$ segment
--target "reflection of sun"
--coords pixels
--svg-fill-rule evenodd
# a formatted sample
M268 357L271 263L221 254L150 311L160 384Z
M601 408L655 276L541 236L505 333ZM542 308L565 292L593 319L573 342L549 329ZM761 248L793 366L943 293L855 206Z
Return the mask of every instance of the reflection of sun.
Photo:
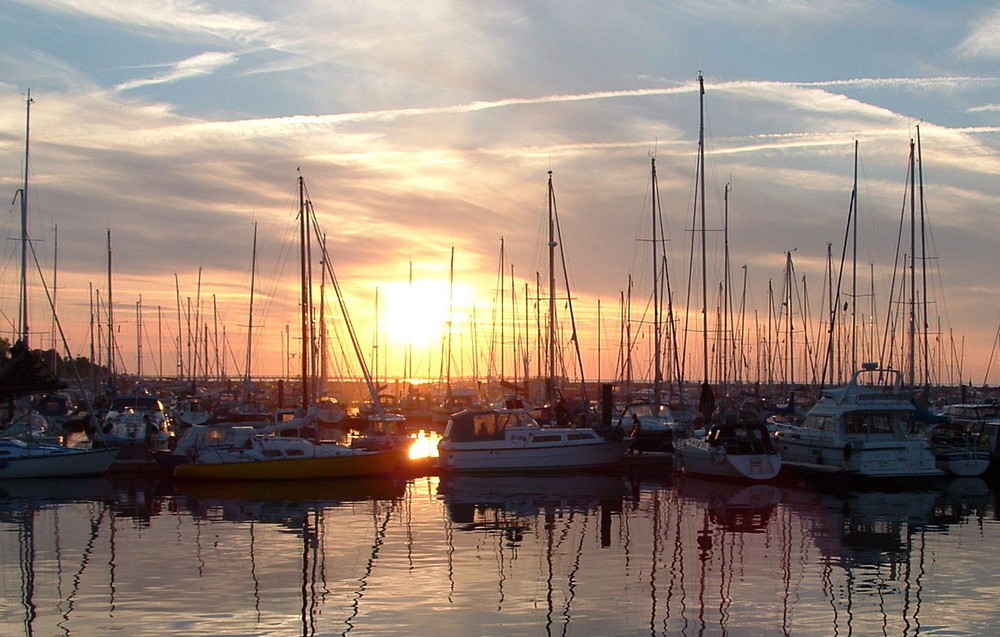
M441 280L416 280L411 283L407 281L393 282L380 285L380 294L382 299L379 322L387 340L394 343L422 346L440 343L441 339L448 331L450 295L449 282Z

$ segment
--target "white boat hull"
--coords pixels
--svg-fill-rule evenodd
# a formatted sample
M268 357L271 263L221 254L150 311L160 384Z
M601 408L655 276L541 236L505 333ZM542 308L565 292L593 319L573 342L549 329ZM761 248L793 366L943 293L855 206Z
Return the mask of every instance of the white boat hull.
M774 442L785 464L809 471L827 473L843 472L871 478L895 478L939 476L943 473L936 465L934 456L928 444L920 439L883 441L830 439L826 440L801 433L792 434L786 430L780 436L776 436Z
M611 465L620 461L634 442L630 437L618 442L605 441L583 444L551 444L527 443L516 446L505 440L494 443L456 443L439 445L441 467L446 470L460 472L536 471L579 469Z
M989 467L990 461L989 453L984 451L964 450L962 451L953 451L937 454L937 465L940 469L949 474L962 477L975 477L984 474Z
M0 448L0 479L10 479L66 477L97 475L105 473L122 450L115 448L89 450L53 447L46 445L34 448L30 445L15 450L16 454L2 452L10 450L7 444Z
M700 442L683 441L676 444L675 456L679 469L687 474L731 480L768 481L777 477L782 465L781 456L776 453L729 454L719 447L712 448Z

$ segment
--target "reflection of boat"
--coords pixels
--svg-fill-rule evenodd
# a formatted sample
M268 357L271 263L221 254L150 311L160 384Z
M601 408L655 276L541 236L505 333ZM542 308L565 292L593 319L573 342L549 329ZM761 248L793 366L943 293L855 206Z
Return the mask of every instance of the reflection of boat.
M573 511L588 512L600 510L601 519L602 546L611 545L611 515L622 511L624 499L632 492L621 474L609 473L590 475L585 474L483 475L449 475L442 478L437 493L445 503L450 521L461 530L503 534L511 544L519 544L525 532L542 523L539 517L544 511L568 512Z
M721 423L712 425L704 436L694 436L675 441L675 457L682 471L689 474L733 480L766 481L777 477L781 467L781 458L771 443L769 432L763 422L742 424Z
M622 475L615 473L603 474L536 474L523 476L506 474L474 475L455 474L442 478L437 491L448 503L484 505L508 503L515 501L530 502L535 506L556 504L571 507L575 505L592 505L601 501L621 499L630 493L629 486Z
M14 439L0 439L0 479L21 478L71 477L104 474L120 452L120 448L81 449Z
M766 530L768 522L781 499L781 489L769 484L755 484L746 486L729 482L702 479L690 476L683 476L677 483L680 497L706 504L710 521L730 532L759 533Z
M70 502L109 501L114 499L115 493L110 482L105 477L95 476L68 480L60 477L7 481L0 483L0 510L30 508L39 509L45 505Z
M622 435L606 439L591 428L556 427L542 428L525 410L479 409L459 412L450 418L445 434L438 446L441 466L444 470L460 472L488 471L562 470L606 466L619 462L633 443L633 438Z
M785 465L813 472L854 474L863 478L912 478L941 476L943 472L937 468L929 442L916 430L917 409L910 395L902 393L902 374L897 370L880 368L874 363L866 363L863 369L855 371L847 386L823 390L823 397L808 413L803 424L783 424L774 435L774 443Z
M298 502L330 501L349 502L372 500L394 500L405 496L405 483L387 478L344 478L335 480L283 481L266 481L249 483L245 481L180 482L176 484L177 491L189 497L202 500L273 502L277 501Z

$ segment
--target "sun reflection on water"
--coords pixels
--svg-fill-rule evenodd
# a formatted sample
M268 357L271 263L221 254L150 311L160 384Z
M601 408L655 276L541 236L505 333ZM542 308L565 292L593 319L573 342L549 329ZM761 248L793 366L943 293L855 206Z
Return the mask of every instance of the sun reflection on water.
M441 437L440 435L433 432L428 432L421 430L416 434L410 447L408 456L410 460L417 460L438 457L438 449L437 444Z

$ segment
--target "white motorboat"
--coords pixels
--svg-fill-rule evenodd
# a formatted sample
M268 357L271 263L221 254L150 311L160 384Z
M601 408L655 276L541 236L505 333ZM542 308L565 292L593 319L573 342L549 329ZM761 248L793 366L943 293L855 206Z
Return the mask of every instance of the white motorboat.
M179 426L186 427L205 424L212 420L213 414L206 404L201 398L189 396L181 399L173 409L173 415Z
M477 472L566 470L605 466L618 463L633 444L634 438L624 435L622 428L614 428L619 434L605 438L590 427L542 427L525 410L487 409L463 410L450 417L444 436L438 445L441 468L447 471L464 472Z
M121 446L156 444L163 445L165 440L173 434L171 421L167 416L163 403L155 396L144 394L136 394L116 397L105 416L102 427L103 439L108 445Z
M626 430L632 432L636 439L635 449L643 451L674 451L675 441L685 436L688 430L677 421L667 404L658 404L654 401L641 401L631 403L626 406L618 420L621 426Z
M406 456L407 447L399 445L377 452L355 449L334 442L318 441L299 435L287 435L295 430L311 429L315 426L310 416L261 428L243 426L225 427L216 424L197 431L198 437L183 445L179 443L171 458L161 458L161 464L167 465L181 455L187 460L173 467L173 477L180 479L211 480L277 480L367 476L387 474L396 469Z
M862 369L855 371L847 386L823 390L823 396L808 413L802 424L785 424L773 435L773 442L781 456L784 465L812 472L853 474L862 478L924 478L944 475L937 466L931 444L924 436L916 421L918 411L911 395L903 392L902 374L899 370L881 368L875 363L865 363Z
M951 475L963 477L974 477L982 475L988 470L991 460L987 445L988 439L970 431L959 421L931 425L924 433L931 444L938 468Z
M745 423L722 423L711 426L705 434L677 440L675 444L675 460L679 469L685 473L704 477L743 481L766 481L774 479L780 471L782 462L779 454L772 444L767 427L762 423L755 424Z
M40 443L12 438L0 439L0 479L67 477L98 475L107 471L121 450L117 448L83 449L52 444Z
M950 419L952 423L961 424L967 432L977 438L978 445L988 452L992 460L1000 459L1000 404L985 402L983 403L961 403L946 405L942 408L942 413Z

